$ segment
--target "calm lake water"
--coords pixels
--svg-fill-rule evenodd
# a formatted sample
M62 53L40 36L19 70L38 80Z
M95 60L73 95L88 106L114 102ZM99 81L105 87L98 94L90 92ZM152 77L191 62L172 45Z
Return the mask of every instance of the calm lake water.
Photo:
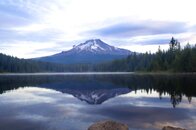
M103 120L113 120L122 122L128 124L131 130L160 130L165 125L172 125L185 128L189 130L196 130L196 75L142 75L131 73L99 73L95 74L91 73L83 74L79 73L75 74L69 73L70 74L57 73L53 74L23 74L17 75L14 74L0 75L0 130L86 130L92 123Z

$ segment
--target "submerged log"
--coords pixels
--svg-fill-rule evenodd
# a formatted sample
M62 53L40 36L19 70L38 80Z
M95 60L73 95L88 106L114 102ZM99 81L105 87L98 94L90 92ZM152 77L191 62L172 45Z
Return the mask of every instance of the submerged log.
M108 120L110 121L104 121L98 122L92 125L87 129L89 130L128 130L128 126L125 124L113 121Z

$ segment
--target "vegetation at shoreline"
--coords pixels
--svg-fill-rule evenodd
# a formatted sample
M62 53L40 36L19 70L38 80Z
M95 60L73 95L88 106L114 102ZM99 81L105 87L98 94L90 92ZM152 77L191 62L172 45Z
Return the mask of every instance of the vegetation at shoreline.
M23 73L28 72L32 73L30 72L64 72L69 70L73 70L72 69L71 65L70 67L62 64L58 64L46 62L43 62L31 60L25 59L21 59L14 57L5 55L0 53L0 73L14 72L18 72Z
M180 42L172 37L172 38L169 44L170 48L166 51L162 51L160 47L160 45L157 52L153 54L149 53L135 53L122 60L117 60L103 64L97 66L97 70L108 71L129 71L148 72L196 72L196 46L191 46L188 42L187 44L182 50L180 43Z
M196 72L196 46L191 46L188 42L187 45L183 48L181 48L180 42L172 37L172 38L169 44L170 48L166 51L162 51L160 47L159 47L157 52L152 54L153 53L135 53L131 55L130 55L126 58L105 63L97 64L74 64L68 65L51 63L47 62L43 62L25 59L21 59L14 57L5 55L0 53L0 73L11 72L24 72L22 73L29 72L87 72L92 71L99 72L97 71L108 72L108 71L115 72L119 71L126 72Z

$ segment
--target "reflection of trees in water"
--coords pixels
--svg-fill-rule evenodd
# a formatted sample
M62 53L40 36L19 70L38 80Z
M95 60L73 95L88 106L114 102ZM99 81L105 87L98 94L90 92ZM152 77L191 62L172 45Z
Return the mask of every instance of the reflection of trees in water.
M136 91L142 89L143 91L144 89L147 94L152 92L152 90L157 91L159 94L159 98L162 99L162 95L170 94L171 102L174 108L181 102L182 98L183 95L187 97L190 104L191 102L192 97L196 97L196 75L131 75L127 76L119 76L119 78L111 77L110 76L110 81L111 79L113 83L129 87L131 89ZM109 79L104 79L107 80Z
M177 105L181 102L182 98L182 95L180 94L171 94L171 99L170 100L174 108L177 106L175 105Z
M178 94L172 93L174 94L170 94L170 101L174 108L182 101L182 94ZM144 90L141 90L142 94L144 92L148 94L152 94L152 90L150 93L148 89ZM164 93L164 94L159 92L159 99L162 100L162 96L167 94L169 93ZM187 97L189 102L190 104L191 102L192 97ZM137 94L137 90L135 90L135 94Z
M168 94L170 95L170 100L174 108L182 101L182 95L183 97L182 93L172 93ZM159 98L162 99L162 95L163 95L167 94L165 92L164 94L159 92ZM189 98L190 98L192 97L187 97L188 99L190 104L191 100L189 100Z
M68 83L67 81L74 83L80 83L81 85L84 83L88 83L89 81L93 82L95 81L100 82L105 84L109 83L116 87L127 87L136 92L138 90L145 90L145 92L149 94L153 91L157 91L159 94L160 99L162 99L162 95L169 94L171 97L171 102L175 108L179 103L180 103L184 94L187 97L189 102L191 102L191 98L196 96L196 75L81 75L79 76L1 76L0 79L0 93L4 92L5 90L9 90L19 88L17 87L32 86L39 86L46 87L50 85L52 83L59 83L63 82ZM55 89L59 87L60 86L53 86L52 90L53 89ZM65 86L69 86L66 83ZM100 88L102 87L101 85Z
M188 97L189 104L190 102L191 104L192 97Z

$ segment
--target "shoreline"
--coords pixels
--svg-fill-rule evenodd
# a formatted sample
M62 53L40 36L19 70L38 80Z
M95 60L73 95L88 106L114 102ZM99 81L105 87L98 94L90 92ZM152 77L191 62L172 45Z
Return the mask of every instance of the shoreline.
M196 72L36 72L28 73L30 72L26 73L22 72L17 73L7 72L2 72L4 73L0 73L0 75L196 75Z

